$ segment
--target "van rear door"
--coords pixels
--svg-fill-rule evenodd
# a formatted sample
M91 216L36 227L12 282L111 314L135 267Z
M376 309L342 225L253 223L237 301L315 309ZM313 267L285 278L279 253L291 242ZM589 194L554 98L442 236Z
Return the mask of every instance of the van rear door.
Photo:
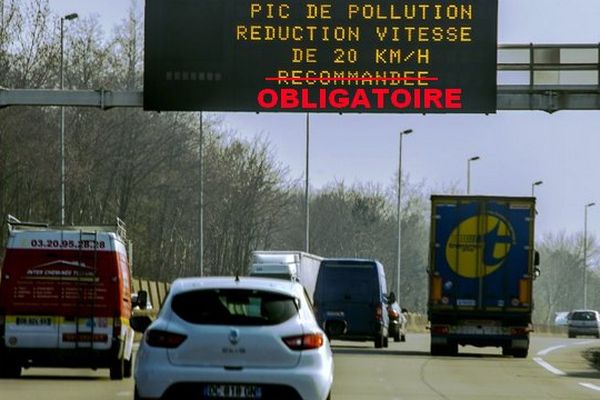
M322 261L317 287L318 294L315 299L320 321L333 320L346 320L348 334L362 335L372 335L375 328L375 322L376 308L381 302L376 266L372 263L366 262L358 263L354 261Z

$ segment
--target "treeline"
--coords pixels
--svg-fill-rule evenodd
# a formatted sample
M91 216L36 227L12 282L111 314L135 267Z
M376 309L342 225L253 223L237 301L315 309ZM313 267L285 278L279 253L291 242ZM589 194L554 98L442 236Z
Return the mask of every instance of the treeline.
M148 279L168 281L180 276L199 275L199 224L200 184L199 123L198 114L144 112L136 109L101 110L68 107L66 111L66 223L80 225L113 223L118 216L127 222L128 235L134 244L134 274ZM225 130L221 121L213 116L204 122L203 162L204 166L204 273L210 276L246 272L251 249L304 249L304 183L291 176L287 168L275 159L267 141L248 142ZM60 109L56 107L12 107L0 110L0 217L10 214L27 221L60 222ZM310 251L321 256L378 258L386 267L388 286L393 289L397 241L396 186L348 185L338 181L311 193ZM133 11L110 35L104 35L96 18L83 16L65 25L65 87L75 89L142 90L143 18ZM8 88L59 88L60 77L59 16L51 14L47 0L0 0L0 86ZM536 320L546 322L553 320L555 312L582 306L582 235L571 237L563 234L544 238L538 245L542 257L541 276L536 282ZM425 312L427 288L426 271L429 234L429 190L406 180L403 185L401 302L412 311ZM600 294L595 289L600 282L595 272L598 247L591 237L588 244L589 307L600 308ZM5 243L7 230L1 229L0 242Z

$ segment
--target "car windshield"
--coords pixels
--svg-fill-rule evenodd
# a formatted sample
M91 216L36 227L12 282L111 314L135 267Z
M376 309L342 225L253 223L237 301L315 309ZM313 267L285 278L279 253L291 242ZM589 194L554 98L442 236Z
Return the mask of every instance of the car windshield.
M195 324L222 325L275 325L288 320L298 313L296 298L277 293L254 290L226 289L214 289L212 290L196 290L179 294L174 297L172 303L172 309L179 317L188 322Z
M581 321L595 321L596 319L596 314L593 312L576 312L572 313L571 318L572 320Z

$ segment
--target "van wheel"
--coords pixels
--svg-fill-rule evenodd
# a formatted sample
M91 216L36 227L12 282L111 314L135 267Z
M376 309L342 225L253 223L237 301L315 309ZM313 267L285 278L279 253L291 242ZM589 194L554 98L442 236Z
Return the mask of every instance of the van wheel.
M384 340L383 335L379 335L375 337L374 344L375 348L382 348L384 343L383 344Z
M126 378L130 378L132 375L132 358L128 359L130 360L125 360L124 363L124 368L123 377Z
M447 351L446 355L451 356L457 356L458 354L458 343L452 342L447 345L446 350Z
M22 369L18 363L9 361L0 362L0 379L15 379L20 377Z
M432 356L439 356L444 354L445 346L442 345L432 344L430 346L430 352Z
M526 358L528 354L528 349L526 348L515 348L517 349L512 349L512 353L515 358Z
M122 359L115 359L110 367L110 379L113 380L122 380L124 375L124 360Z

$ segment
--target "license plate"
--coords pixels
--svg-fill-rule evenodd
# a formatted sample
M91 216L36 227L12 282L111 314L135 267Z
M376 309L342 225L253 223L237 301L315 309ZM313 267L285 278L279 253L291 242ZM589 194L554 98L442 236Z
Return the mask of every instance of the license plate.
M326 314L326 316L331 317L344 317L344 312L342 311L327 311Z
M255 385L245 385L223 384L209 384L204 387L204 396L211 398L228 398L251 399L260 399L262 396L262 388Z
M51 326L52 324L52 318L50 317L16 317L16 324L18 325L35 326Z

